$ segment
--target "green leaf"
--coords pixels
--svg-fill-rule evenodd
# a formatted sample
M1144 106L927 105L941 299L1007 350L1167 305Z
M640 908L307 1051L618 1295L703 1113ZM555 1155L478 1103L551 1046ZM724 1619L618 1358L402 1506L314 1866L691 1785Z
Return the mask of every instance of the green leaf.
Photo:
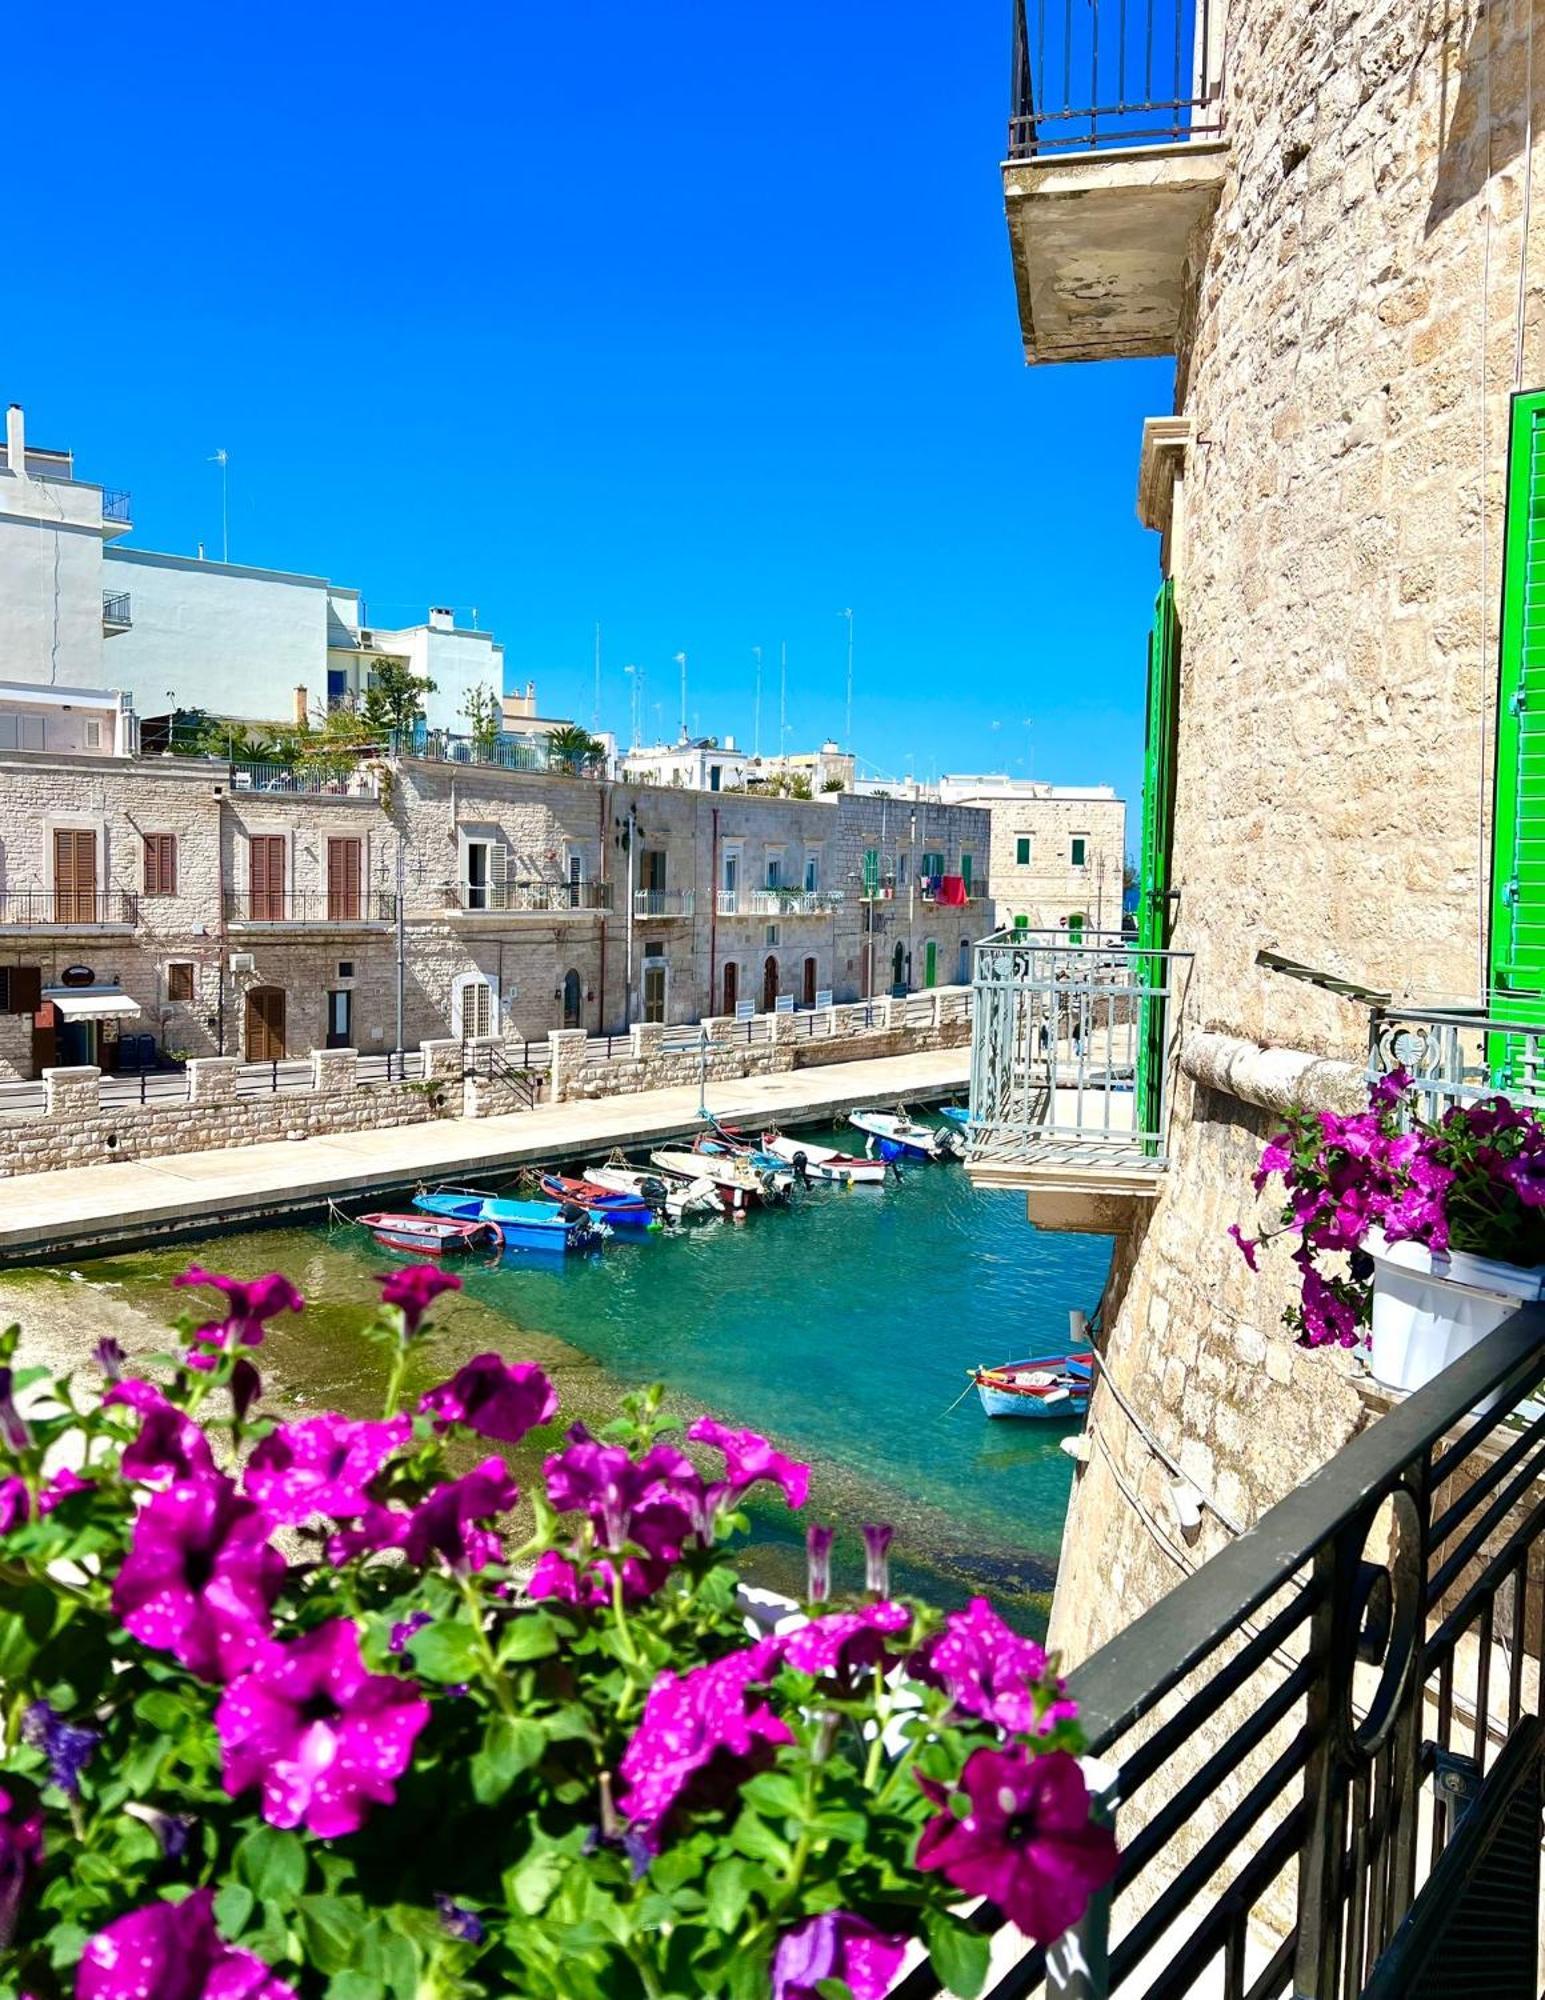
M325 1990L325 2000L384 2000L385 1989L380 1981L371 1975L355 1970L344 1970L333 1975Z
M238 1878L245 1882L260 1901L288 1905L297 1897L306 1879L307 1859L304 1845L296 1834L264 1825L257 1828L243 1839L235 1851L234 1864Z
M819 1813L808 1823L811 1835L855 1846L861 1845L866 1839L870 1824L862 1812L855 1810L829 1809Z
M181 1736L190 1718L190 1710L186 1699L166 1689L151 1689L139 1697L134 1706L135 1715L153 1728L169 1736Z
M557 1887L565 1866L564 1857L552 1851L537 1851L527 1855L519 1864L507 1871L503 1879L507 1896L519 1911L529 1917L540 1913Z
M466 1624L446 1621L423 1628L410 1640L408 1649L416 1667L430 1679L446 1684L456 1684L477 1678L481 1665L477 1636Z
M802 1819L806 1811L805 1798L797 1782L787 1772L769 1771L755 1775L741 1787L741 1797L746 1804L760 1811Z
M747 1810L739 1816L732 1834L733 1845L742 1853L756 1859L769 1861L780 1870L787 1870L792 1862L793 1848L765 1822Z
M974 2000L981 1990L988 1972L990 1945L988 1936L974 1930L943 1912L933 1911L925 1914L924 1925L932 1969L943 1985L961 2000Z
M709 1871L706 1882L706 1912L709 1922L715 1929L728 1933L735 1929L755 1888L767 1880L765 1872L751 1860L737 1856L729 1856L716 1863Z
M363 1928L360 1906L337 1897L313 1895L300 1898L298 1909L308 1953L318 1969L329 1974L343 1971L352 1959ZM380 1991L378 1982L375 1990L377 1997Z
M545 1732L536 1722L496 1716L488 1724L481 1749L471 1761L471 1779L474 1796L481 1805L493 1805L503 1798L519 1775L539 1761L546 1747Z
M214 1905L214 1914L221 1934L234 1939L243 1931L256 1906L256 1898L252 1890L242 1882L228 1881L217 1893Z
M559 1650L558 1636L550 1619L542 1612L524 1614L508 1622L501 1635L495 1656L501 1665L549 1657Z
M820 2000L853 2000L853 1991L846 1981L835 1978L823 1978L816 1982L815 1991Z

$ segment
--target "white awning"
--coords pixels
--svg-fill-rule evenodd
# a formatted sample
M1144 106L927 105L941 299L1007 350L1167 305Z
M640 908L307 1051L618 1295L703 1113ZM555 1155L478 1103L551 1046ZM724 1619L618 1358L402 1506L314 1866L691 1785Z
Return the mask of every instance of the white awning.
M138 1016L142 1011L139 1004L117 987L70 988L66 987L47 987L42 990L42 999L53 1005L66 1020L97 1019Z

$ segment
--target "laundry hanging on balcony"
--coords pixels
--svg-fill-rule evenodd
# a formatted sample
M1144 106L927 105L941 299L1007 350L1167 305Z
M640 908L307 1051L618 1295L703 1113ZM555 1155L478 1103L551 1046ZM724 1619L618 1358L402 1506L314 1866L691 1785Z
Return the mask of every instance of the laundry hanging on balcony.
M940 877L938 881L935 900L939 905L962 907L968 904L968 890L964 876L947 874Z

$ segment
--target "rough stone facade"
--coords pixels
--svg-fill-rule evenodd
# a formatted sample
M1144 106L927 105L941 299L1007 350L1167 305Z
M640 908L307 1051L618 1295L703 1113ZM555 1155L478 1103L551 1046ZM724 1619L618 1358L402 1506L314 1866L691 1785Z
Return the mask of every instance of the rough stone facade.
M1030 930L1119 931L1122 925L1127 829L1125 803L1107 794L1055 790L1041 796L995 799L990 802L991 839L989 875L998 924L1009 928L1022 921Z
M1530 0L1437 8L1311 0L1290 7L1228 4L1224 123L1230 162L1216 222L1193 250L1175 405L1191 424L1167 545L1182 635L1172 944L1196 955L1183 1005L1191 1027L1360 1063L1366 1058L1365 1009L1256 965L1261 948L1397 996L1471 1001L1484 988L1498 618L1509 392L1545 379L1545 204L1536 206L1525 245L1526 134L1545 134L1545 59L1529 64ZM1175 1096L1171 1165L1150 1216L1119 1244L1103 1339L1111 1381L1187 1476L1237 1526L1245 1526L1340 1446L1362 1419L1345 1356L1296 1350L1280 1325L1292 1269L1280 1254L1251 1276L1224 1232L1260 1217L1249 1177L1271 1116L1182 1075ZM1207 1510L1196 1546L1182 1547L1163 1500L1169 1475L1107 1387L1094 1399L1090 1461L1076 1476L1051 1637L1074 1664L1154 1601L1230 1532Z

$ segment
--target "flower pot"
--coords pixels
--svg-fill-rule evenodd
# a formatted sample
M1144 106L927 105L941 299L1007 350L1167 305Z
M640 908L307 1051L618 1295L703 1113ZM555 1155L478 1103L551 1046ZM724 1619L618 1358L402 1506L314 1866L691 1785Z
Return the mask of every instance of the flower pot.
M1458 1250L1440 1254L1414 1242L1387 1243L1379 1231L1371 1231L1364 1246L1374 1261L1370 1369L1375 1379L1388 1388L1408 1392L1424 1385L1480 1341L1522 1304L1545 1297L1545 1268L1525 1269ZM1490 1408L1501 1398L1493 1397L1479 1408Z

